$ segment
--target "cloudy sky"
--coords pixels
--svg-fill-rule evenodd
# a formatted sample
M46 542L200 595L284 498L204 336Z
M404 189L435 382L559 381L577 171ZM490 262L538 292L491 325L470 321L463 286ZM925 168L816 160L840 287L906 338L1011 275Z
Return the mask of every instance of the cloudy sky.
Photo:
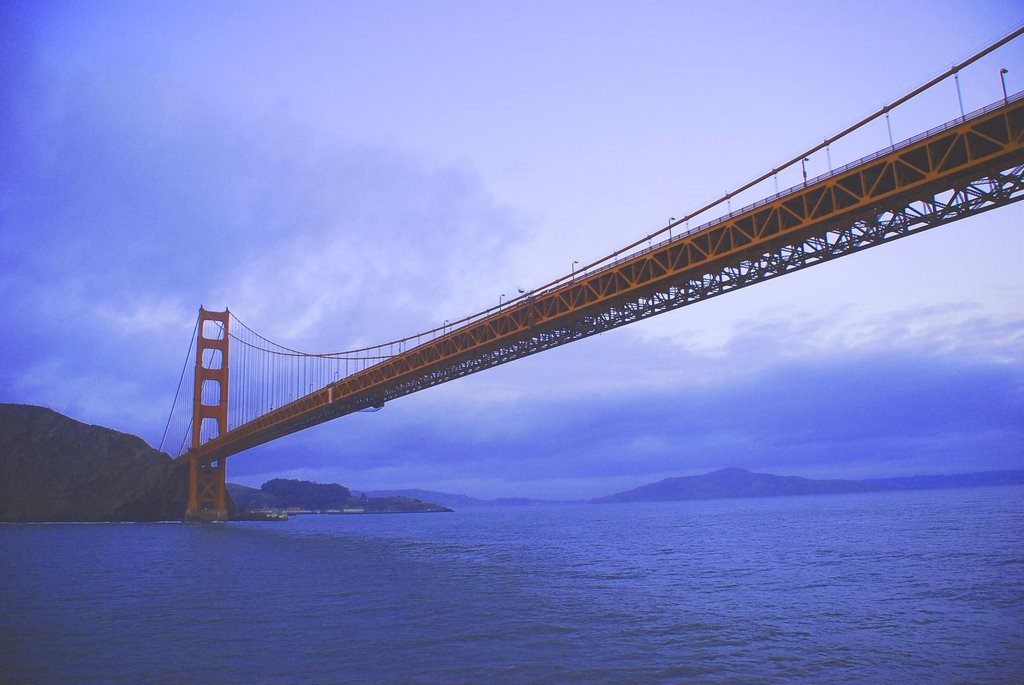
M160 440L198 307L229 308L265 336L301 350L330 351L390 340L496 304L501 293L537 286L623 246L788 159L937 74L1024 21L1020 0L937 1L793 2L30 2L4 0L0 4L0 365L0 401L43 404L82 420ZM351 415L229 459L229 480L255 485L276 476L341 482L359 489L422 487L482 496L591 497L726 465L815 477L872 477L1024 467L1024 279L1020 268L1024 206L1015 205L403 398L377 413ZM961 74L962 97L968 111L1001 98L999 69L1006 66L1010 92L1024 89L1023 38ZM951 80L890 119L898 140L960 115ZM829 151L836 166L889 144L884 121ZM812 175L828 170L821 152L807 166ZM780 175L781 188L798 182L798 169ZM775 190L769 185L737 201L744 204Z

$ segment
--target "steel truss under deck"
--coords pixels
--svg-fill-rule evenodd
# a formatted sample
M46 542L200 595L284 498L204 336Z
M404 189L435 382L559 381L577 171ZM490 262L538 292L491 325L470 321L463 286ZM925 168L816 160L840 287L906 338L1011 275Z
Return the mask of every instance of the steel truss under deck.
M1024 99L1015 97L896 145L806 184L767 199L719 220L552 288L399 354L249 422L193 450L201 463L208 463L293 432L460 377L820 263L879 245L1024 199Z

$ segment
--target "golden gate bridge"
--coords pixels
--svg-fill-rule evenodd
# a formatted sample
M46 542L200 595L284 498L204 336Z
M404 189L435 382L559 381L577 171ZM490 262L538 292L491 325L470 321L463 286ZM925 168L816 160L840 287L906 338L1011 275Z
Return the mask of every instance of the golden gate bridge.
M298 351L265 338L230 313L201 309L160 447L190 465L189 519L225 519L226 458L242 451L347 414L374 409L407 394L741 288L1003 206L1024 199L1024 92L1007 95L1004 80L1002 98L987 106L956 118L906 140L891 144L863 158L808 180L804 164L810 156L883 116L952 76L956 83L959 102L959 71L1024 33L1021 27L906 95L734 191L603 258L491 308L400 339L358 349L318 354ZM803 182L691 229L688 222L799 163L803 172Z

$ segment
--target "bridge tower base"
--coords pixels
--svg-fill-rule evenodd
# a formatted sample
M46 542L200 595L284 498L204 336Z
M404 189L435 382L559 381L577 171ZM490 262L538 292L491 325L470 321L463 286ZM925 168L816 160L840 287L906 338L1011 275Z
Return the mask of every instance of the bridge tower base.
M201 307L198 325L191 448L198 448L203 442L204 425L208 426L206 439L222 435L227 431L230 310L214 312ZM226 459L202 465L194 454L189 458L189 502L185 517L187 521L226 521L228 517L226 505Z
M191 457L189 461L190 470L189 493L189 506L186 512L186 521L224 521L228 520L225 495L226 489L226 462L222 461L214 464L200 465L197 458Z

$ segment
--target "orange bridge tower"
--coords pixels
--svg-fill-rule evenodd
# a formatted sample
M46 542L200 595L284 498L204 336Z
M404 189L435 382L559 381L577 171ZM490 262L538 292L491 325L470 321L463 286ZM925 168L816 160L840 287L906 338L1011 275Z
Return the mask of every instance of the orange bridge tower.
M230 311L214 312L201 307L198 324L191 443L192 453L189 457L189 499L186 521L227 521L226 497L226 458L201 465L195 450L205 441L227 433L228 413L229 330Z

